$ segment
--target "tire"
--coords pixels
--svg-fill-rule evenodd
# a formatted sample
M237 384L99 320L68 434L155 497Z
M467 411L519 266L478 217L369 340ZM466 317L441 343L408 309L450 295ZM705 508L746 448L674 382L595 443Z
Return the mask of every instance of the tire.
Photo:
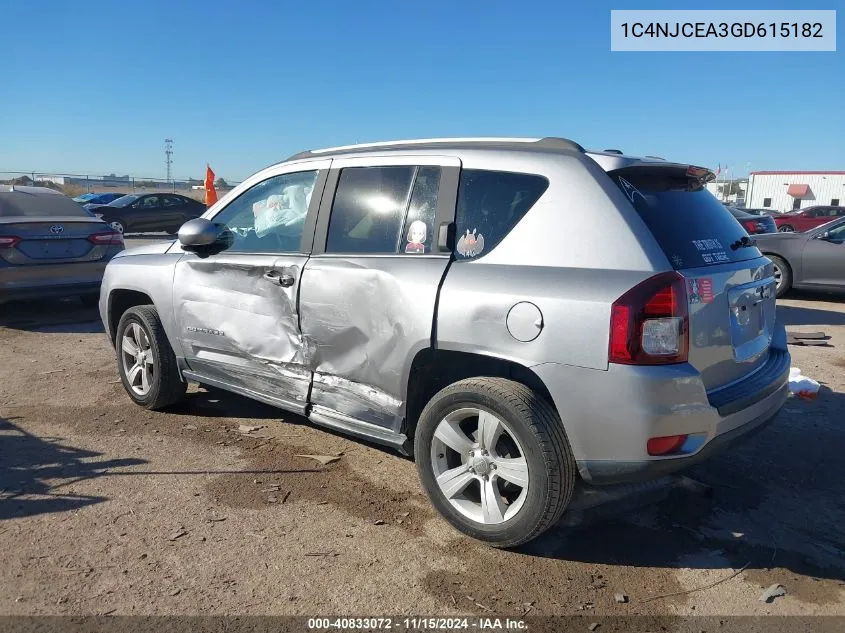
M778 228L778 232L782 232L786 233L789 232L794 232L794 228L790 225L783 225L779 227Z
M122 219L114 219L109 221L108 222L109 226L113 229L118 232L122 235L126 233L126 225Z
M537 537L557 522L570 502L576 479L576 465L559 416L545 399L521 383L497 377L485 377L461 380L441 390L428 403L420 415L415 434L414 445L417 469L424 489L435 508L453 527L471 537L496 547L515 547ZM480 436L480 415L460 418L473 409L487 420L492 413L504 430L487 453L480 452L487 443ZM438 474L455 491L450 500L438 481ZM457 451L442 441L441 436L472 452ZM516 472L527 482L525 488L511 482ZM485 498L497 501L481 504L483 490L494 491ZM510 469L524 461L526 472ZM463 435L451 435L457 424ZM474 425L478 427L475 433L463 430ZM474 442L471 448L464 441Z
M174 352L166 336L155 308L151 305L141 305L129 309L121 316L116 333L115 343L119 374L126 392L135 403L148 409L154 410L166 407L182 399L188 386L181 379ZM129 339L137 344L140 337L140 350L148 350L152 352L152 363L143 362L141 374L147 373L147 366L151 367L146 376L147 389L144 391L144 375L134 375L131 380L128 374L132 368L129 363L137 364L124 348L124 338L128 335Z
M774 265L774 274L777 281L776 293L776 297L780 298L786 294L791 289L792 283L792 273L791 268L787 262L781 257L773 255L767 255Z
M93 308L98 306L99 302L99 294L95 294L84 294L79 297L81 302L84 307L89 308Z

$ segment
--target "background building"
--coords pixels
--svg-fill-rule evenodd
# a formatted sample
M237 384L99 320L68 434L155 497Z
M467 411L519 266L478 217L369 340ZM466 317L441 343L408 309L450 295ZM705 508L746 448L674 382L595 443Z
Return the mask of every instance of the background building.
M732 180L720 180L707 183L705 186L717 199L735 206L741 207L745 205L746 194L748 181L744 179L734 179Z
M745 207L770 209L780 212L820 205L845 205L845 171L799 171L795 172L779 171L759 171L750 173Z

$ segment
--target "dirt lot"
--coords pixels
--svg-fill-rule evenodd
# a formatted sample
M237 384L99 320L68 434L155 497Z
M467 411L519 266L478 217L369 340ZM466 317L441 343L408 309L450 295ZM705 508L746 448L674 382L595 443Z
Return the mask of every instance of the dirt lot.
M672 615L845 614L845 459L845 301L805 296L782 301L778 313L795 331L827 331L832 347L792 349L795 365L825 385L816 401L791 400L770 428L732 453L715 458L690 474L715 488L712 499L676 492L666 501L582 530L556 529L521 552L493 550L460 536L434 514L420 490L413 463L391 452L310 427L300 418L235 396L192 388L185 403L165 413L151 413L131 405L117 378L115 360L94 313L64 301L0 306L0 587L0 614L109 614L486 615L629 614ZM763 589L780 582L788 593L769 604L758 600ZM326 467L301 454L343 454ZM239 424L262 426L246 436L238 431ZM613 599L621 591L630 597L624 605ZM712 588L690 591L726 579Z

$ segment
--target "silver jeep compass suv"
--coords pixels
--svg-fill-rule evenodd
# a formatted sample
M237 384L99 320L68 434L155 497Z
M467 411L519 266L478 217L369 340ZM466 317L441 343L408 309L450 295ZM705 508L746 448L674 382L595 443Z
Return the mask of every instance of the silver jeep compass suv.
M221 388L298 413L318 424L395 447L415 457L422 483L434 506L457 530L497 546L515 546L539 535L563 515L578 479L597 484L642 480L692 464L770 421L785 402L790 361L783 327L776 322L774 269L732 215L702 186L714 176L708 169L611 151L591 152L564 138L535 139L437 139L371 144L305 152L253 175L198 218L181 226L178 241L125 251L108 265L101 290L100 309L127 393L139 405L156 410L178 401L189 381Z

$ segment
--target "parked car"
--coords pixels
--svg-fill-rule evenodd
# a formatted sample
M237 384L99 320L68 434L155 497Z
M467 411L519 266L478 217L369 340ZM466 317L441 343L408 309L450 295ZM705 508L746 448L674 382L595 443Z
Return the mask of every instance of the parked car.
M753 235L777 232L777 227L773 217L766 215L755 215L733 207L727 206L728 211L735 217L749 234Z
M845 217L845 207L841 206L815 206L798 211L779 214L774 218L779 231L784 232L802 232L810 230L822 225L838 217Z
M108 193L85 193L72 199L84 206L90 204L96 205L103 204L107 204L125 195L125 193L113 192Z
M762 208L748 208L744 207L740 209L740 210L753 215L765 215L772 216L778 213L774 210Z
M91 216L71 198L49 188L20 186L2 186L0 190L0 303L12 300L51 297L80 296L85 304L96 304L103 275L107 262L124 248L122 236L100 220Z
M845 291L845 228L845 218L834 220L812 230L802 233L783 233L756 237L758 247L762 253L770 258L775 266L774 275L777 282L777 297L783 296L790 288L827 291Z
M169 193L154 193L150 194L129 194L115 200L106 205L86 205L87 209L99 216L115 230L122 234L128 232L151 232L164 231L174 235L185 221L201 216L206 210L206 206L202 203L182 195Z
M160 409L182 399L189 381L224 389L307 416L312 422L414 454L422 484L433 505L457 530L499 547L530 541L555 523L568 506L577 482L610 483L646 480L694 464L771 421L786 400L790 360L784 327L775 321L775 270L741 227L703 185L715 176L705 168L607 152L589 152L570 140L549 138L405 141L304 152L250 177L199 218L182 225L178 241L125 251L107 266L99 310L117 356L119 376L132 402L149 409Z

